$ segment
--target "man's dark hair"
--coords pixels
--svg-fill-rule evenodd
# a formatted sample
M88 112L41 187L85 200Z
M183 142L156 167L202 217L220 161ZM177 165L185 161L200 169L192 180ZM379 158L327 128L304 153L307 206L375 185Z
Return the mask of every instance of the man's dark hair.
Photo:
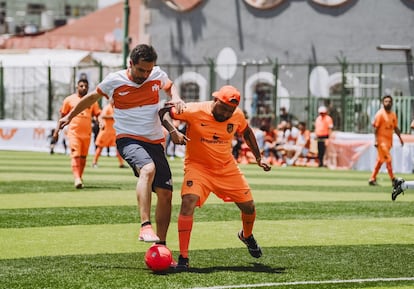
M382 100L384 101L387 97L388 98L392 101L393 101L393 99L391 95L385 95Z
M153 62L155 63L157 59L157 54L155 50L152 46L144 44L140 44L133 48L130 54L130 58L133 64L137 64L138 63L140 59L147 62Z
M77 84L84 83L87 85L89 85L88 80L84 78L82 78L78 80Z

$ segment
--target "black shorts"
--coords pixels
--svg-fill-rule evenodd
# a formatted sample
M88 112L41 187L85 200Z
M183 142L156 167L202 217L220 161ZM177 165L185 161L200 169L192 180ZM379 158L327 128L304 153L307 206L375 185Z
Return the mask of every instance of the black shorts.
M136 177L140 177L136 167L140 169L145 165L153 162L156 168L156 172L152 186L152 190L155 191L155 187L158 187L168 189L172 191L173 188L172 183L172 176L169 164L166 158L162 144L153 144L129 138L121 138L116 140L117 148L122 157L129 165L132 169Z

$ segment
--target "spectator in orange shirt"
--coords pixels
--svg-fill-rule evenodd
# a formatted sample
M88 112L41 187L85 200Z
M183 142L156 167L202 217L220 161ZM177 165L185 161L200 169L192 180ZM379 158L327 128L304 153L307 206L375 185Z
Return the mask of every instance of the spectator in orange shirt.
M327 108L324 106L322 106L318 108L318 112L319 114L315 121L315 134L317 138L318 154L319 167L323 167L324 165L324 159L326 148L326 144L331 134L333 127L333 121L331 117L327 114Z
M69 141L69 145L71 150L71 165L74 181L75 188L80 189L84 187L82 179L91 140L92 126L92 117L96 117L100 114L101 110L98 104L96 102L82 111L75 117L74 117L68 128L67 136ZM60 110L61 118L69 114L72 110L88 92L89 87L87 79L80 79L77 83L77 92L65 98ZM57 129L54 130L53 138L57 141L60 128L60 123L58 120Z
M97 169L98 165L98 160L101 154L104 147L116 147L116 132L114 128L114 123L113 112L114 114L113 106L110 102L103 108L99 118L99 131L95 141L96 149L94 157L92 166ZM124 164L123 160L116 148L116 156L118 159L120 169L121 168L127 168Z
M369 185L374 186L378 185L376 179L376 177L383 163L385 162L389 177L394 185L396 179L393 173L392 164L392 158L390 152L393 142L393 133L395 132L399 138L402 146L404 144L402 139L400 130L398 127L398 122L397 115L392 110L391 112L393 101L392 97L389 95L385 95L382 100L383 107L377 112L374 119L373 124L375 139L375 146L377 149L377 159L373 171L369 180Z
M228 85L213 93L214 100L194 103L187 103L183 113L177 114L174 108L162 108L159 113L164 126L170 131L175 129L168 117L168 111L172 118L187 122L186 138L182 133L179 137L187 139L185 160L184 177L181 193L182 198L181 207L178 219L178 227L180 254L176 270L185 272L189 267L188 251L193 222L194 207L203 205L211 192L226 201L235 202L241 212L242 229L238 234L239 239L246 245L251 256L258 258L263 254L252 233L256 212L251 190L244 176L240 170L231 152L232 141L235 133L241 133L256 159L258 165L266 172L272 168L262 160L255 136L246 119L241 109L237 107L240 101L240 92L232 86Z

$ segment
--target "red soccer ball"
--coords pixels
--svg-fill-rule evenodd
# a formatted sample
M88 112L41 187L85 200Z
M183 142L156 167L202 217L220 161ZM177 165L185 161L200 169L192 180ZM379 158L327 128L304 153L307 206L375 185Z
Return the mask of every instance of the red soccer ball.
M172 262L172 255L171 251L165 246L163 245L153 244L147 251L144 258L145 259L145 263L149 269L153 271L154 272L162 272L168 270Z

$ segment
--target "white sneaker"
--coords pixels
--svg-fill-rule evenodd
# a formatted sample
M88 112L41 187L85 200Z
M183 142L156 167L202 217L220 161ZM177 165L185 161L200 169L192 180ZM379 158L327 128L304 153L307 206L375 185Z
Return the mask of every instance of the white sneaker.
M81 178L76 178L74 184L75 188L78 189L83 189L84 186Z
M159 237L155 234L153 230L151 225L147 225L143 227L141 227L139 237L139 241L150 242L156 242L160 241Z

